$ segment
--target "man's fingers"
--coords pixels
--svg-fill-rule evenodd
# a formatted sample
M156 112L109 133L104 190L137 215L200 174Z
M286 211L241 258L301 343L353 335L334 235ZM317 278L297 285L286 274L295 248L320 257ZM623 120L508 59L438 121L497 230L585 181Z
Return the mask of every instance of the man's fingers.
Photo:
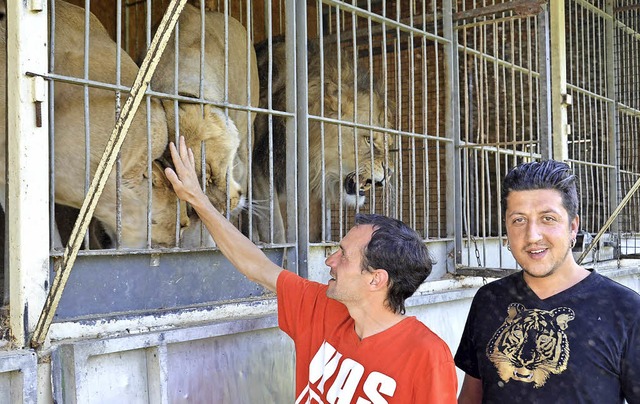
M180 181L177 175L173 169L169 167L166 167L164 171L165 175L170 182L175 188L175 185L180 183Z
M190 161L191 167L193 167L195 170L195 159L193 151L190 147L188 150L189 163Z
M188 160L188 149L186 145L186 141L184 137L185 136L180 136L180 140L179 138L180 144L180 156L181 158L185 158L185 156Z
M173 162L175 166L178 166L179 163L183 163L182 162L179 155L175 145L173 142L170 142L169 144L170 152Z

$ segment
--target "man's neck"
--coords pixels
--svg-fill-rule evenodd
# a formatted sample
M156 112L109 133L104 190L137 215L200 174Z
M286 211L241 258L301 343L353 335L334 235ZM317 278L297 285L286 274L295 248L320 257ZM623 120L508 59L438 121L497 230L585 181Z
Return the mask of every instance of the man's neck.
M543 300L566 290L570 288L578 283L588 276L590 272L573 261L571 261L564 267L560 268L548 276L544 277L533 277L524 272L523 276L525 281L529 287L539 298Z
M355 309L348 308L349 312L355 323L355 332L361 340L384 331L392 327L402 321L406 316L392 312L385 307L374 310L369 309L365 310Z

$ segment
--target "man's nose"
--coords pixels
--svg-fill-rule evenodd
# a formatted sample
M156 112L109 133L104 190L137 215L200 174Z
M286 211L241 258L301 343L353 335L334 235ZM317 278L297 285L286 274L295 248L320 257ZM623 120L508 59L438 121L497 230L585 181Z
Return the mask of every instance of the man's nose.
M332 266L331 262L332 263L337 252L335 252L331 254L325 259L325 265L332 267L330 266Z
M527 226L527 239L529 243L536 242L542 239L542 233L539 224L534 221L530 221Z

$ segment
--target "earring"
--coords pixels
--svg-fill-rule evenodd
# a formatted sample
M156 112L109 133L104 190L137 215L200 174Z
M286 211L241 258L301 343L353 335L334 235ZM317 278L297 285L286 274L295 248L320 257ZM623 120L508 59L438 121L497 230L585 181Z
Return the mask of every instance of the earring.
M575 238L571 240L571 243L570 248L573 249L576 243L576 238Z
M508 251L511 251L510 243L508 241L506 247Z

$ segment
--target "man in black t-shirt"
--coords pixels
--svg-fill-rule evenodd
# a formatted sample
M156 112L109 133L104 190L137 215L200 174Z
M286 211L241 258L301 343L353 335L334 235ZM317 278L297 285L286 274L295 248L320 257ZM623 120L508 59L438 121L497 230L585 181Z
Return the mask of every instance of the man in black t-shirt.
M503 182L502 204L507 233L508 247L523 270L493 282L481 288L474 298L455 360L457 366L466 373L458 403L621 403L625 400L630 404L640 403L640 296L635 292L595 272L590 272L576 263L571 252L579 226L577 193L574 176L568 165L555 161L525 163L511 170Z

